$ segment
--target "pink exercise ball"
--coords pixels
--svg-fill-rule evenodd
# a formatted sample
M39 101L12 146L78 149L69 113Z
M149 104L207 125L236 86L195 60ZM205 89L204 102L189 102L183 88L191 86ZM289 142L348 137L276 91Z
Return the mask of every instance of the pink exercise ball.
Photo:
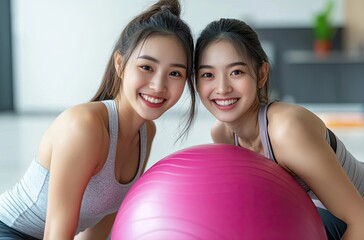
M295 240L316 240L327 239L324 227L316 208L308 195L288 173L272 161L250 150L226 144L208 144L188 148L172 154L159 161L146 171L129 191L118 212L113 227L111 240L221 240L225 239L252 240L276 239Z

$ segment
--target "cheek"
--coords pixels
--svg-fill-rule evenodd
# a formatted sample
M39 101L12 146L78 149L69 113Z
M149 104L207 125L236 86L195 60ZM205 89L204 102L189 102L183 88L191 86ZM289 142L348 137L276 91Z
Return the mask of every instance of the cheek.
M200 97L200 98L204 99L202 98L208 97L209 87L209 85L205 83L200 83L200 81L197 85L197 90Z
M174 95L178 96L178 98L181 96L184 90L186 83L186 81L179 81L177 82L171 82L170 85L171 92L173 92L173 96Z
M255 93L257 90L257 85L255 81L251 79L248 79L244 81L240 81L236 83L235 89L240 89L244 92L247 93L251 93L251 92Z

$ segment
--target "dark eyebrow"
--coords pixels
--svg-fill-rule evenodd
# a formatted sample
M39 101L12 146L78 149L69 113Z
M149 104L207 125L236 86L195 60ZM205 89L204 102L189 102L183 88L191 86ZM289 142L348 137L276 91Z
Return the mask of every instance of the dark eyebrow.
M247 64L243 62L234 62L229 64L228 63L227 67L231 67L240 65L243 66L247 66ZM199 69L199 70L203 68L206 69L212 69L214 68L210 65L200 65L198 69Z
M160 61L148 55L143 55L136 57L139 59L144 59L149 60L156 63L159 63Z
M160 63L160 61L159 60L148 55L142 55L137 57L139 58L137 59L145 59L156 63ZM171 63L170 65L174 67L178 67L180 68L187 69L186 65L177 63Z
M183 64L173 63L172 62L171 66L185 69L186 71L187 69L186 65Z
M230 64L229 63L228 67L239 66L237 65L246 66L248 65L244 62L235 62Z
M203 69L212 69L213 67L209 65L200 65L198 68L198 70Z

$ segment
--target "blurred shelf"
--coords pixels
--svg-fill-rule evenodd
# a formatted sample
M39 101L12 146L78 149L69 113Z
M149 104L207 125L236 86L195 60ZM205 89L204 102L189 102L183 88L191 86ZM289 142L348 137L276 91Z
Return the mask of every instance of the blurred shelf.
M302 50L290 50L283 53L283 59L286 63L295 64L364 64L364 54L349 55L341 51L333 51L326 55L319 55L312 51Z
M289 50L284 53L283 58L281 87L282 97L292 99L296 102L303 103L364 103L364 96L363 92L364 86L364 55L349 55L339 51L334 51L326 56L318 56L313 51L293 50Z

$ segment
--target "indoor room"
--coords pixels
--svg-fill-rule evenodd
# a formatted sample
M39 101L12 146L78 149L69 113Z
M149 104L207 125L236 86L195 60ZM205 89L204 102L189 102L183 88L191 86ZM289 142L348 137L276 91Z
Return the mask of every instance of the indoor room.
M70 107L90 101L100 86L108 61L121 31L131 19L156 1L148 0L51 0L0 0L0 193L9 189L20 180L37 154L40 141L44 133L61 113ZM310 0L302 1L280 0L269 1L259 0L252 1L244 0L181 0L181 17L190 27L195 41L208 23L221 18L234 18L244 21L255 30L270 63L269 82L269 101L277 101L302 106L317 115L325 124L345 145L347 149L357 160L364 162L364 28L363 1L349 0ZM216 120L214 115L209 112L197 96L196 102L197 106L196 117L187 135L178 140L178 135L183 129L190 104L190 96L186 86L182 96L170 110L154 121L157 131L152 145L146 169L148 169L160 160L173 153L193 146L214 143L209 132Z

